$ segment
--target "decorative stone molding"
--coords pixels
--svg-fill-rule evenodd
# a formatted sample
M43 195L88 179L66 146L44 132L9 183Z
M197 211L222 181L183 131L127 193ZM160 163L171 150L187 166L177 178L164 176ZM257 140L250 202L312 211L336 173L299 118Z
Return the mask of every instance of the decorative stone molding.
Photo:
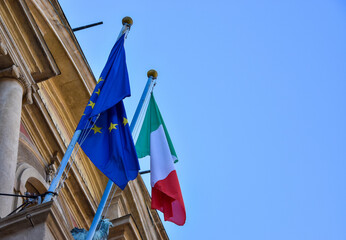
M45 180L39 173L37 170L30 165L26 163L22 163L17 165L16 175L15 190L23 195L26 191L26 189L25 185L28 181L34 185L40 192L40 193L44 193L48 188L48 185Z
M4 43L0 41L0 56L4 56L8 54L7 48L5 44Z
M0 21L0 30L3 29L0 33L3 32L4 38L1 42L6 43L6 47L14 64L23 67L33 81L37 83L48 79L59 74L60 72L55 62L36 22L24 0L11 1L7 0L2 0L0 7L0 14L3 20L4 21Z
M126 205L126 200L125 200L121 190L117 187L115 195L111 199L106 208L106 211L103 212L103 215L108 219L114 219L119 218L128 214L129 212Z
M49 164L46 168L46 182L50 184L52 181L56 172L56 169L53 163Z
M108 239L113 240L119 239L128 240L140 240L144 239L141 235L139 230L134 220L130 214L116 219L111 220L113 226L114 227L110 228Z
M50 184L52 181L56 172L56 170L55 163L59 163L57 155L58 155L58 151L55 151L51 159L50 165L46 166L46 182Z
M35 20L32 15L24 0L13 1L5 0L1 0L0 9L0 78L9 77L18 80L22 85L24 90L23 95L23 104L32 104L32 86L39 82L43 81L60 74L60 72L40 31Z

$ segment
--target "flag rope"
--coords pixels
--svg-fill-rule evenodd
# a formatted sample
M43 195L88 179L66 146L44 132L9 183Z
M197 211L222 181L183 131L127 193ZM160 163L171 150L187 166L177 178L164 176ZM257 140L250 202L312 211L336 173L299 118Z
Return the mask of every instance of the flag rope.
M114 189L111 197L109 200L106 210L106 211L103 212L103 218L107 215L108 211L108 210L113 199L117 189L117 186L113 184L114 185ZM100 223L95 231L98 231L101 226L101 225Z
M146 110L148 106L150 101L150 97L149 97L153 91L154 88L156 84L156 79L151 79L152 82L148 90L148 92L144 99L143 106L140 112L135 126L132 132L133 139L136 144L139 134L140 130L140 127L144 120L146 112Z
M113 199L117 189L116 185L114 185L114 188L113 193L110 199L105 212L104 211L104 216L106 216L108 212L108 210Z
M82 131L81 135L80 136L80 142L77 147L74 151L71 157L72 159L72 161L64 172L65 174L63 178L59 181L59 183L62 187L63 185L66 180L68 176L69 171L71 170L72 166L75 162L76 156L79 151L81 148L81 146L90 132L92 127L95 125L100 115L101 114L98 114L95 121L94 120L94 124L90 126L90 121L87 121L85 125L85 127ZM59 192L61 188L58 188L57 194Z

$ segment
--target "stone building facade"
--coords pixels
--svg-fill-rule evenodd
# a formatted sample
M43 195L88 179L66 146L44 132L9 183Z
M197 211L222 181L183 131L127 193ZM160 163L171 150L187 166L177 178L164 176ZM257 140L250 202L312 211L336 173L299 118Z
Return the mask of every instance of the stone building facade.
M0 0L0 193L24 194L27 192L41 194L47 191L50 182L61 160L96 83L94 76L86 60L57 0ZM69 171L63 184L58 187L59 195L51 202L29 206L24 210L8 216L15 209L23 203L23 198L0 196L0 239L73 239L69 231L75 227L88 229L91 223L108 180L88 159L82 151L78 151L68 165ZM130 182L124 191L113 189L114 196L105 217L111 220L114 226L110 230L109 239L169 239L156 211L150 209L150 197L142 179L139 175L136 180Z

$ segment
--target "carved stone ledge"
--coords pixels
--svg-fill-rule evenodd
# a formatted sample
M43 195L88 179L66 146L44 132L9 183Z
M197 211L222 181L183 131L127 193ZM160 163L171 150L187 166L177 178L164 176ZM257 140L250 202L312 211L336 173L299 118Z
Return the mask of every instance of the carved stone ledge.
M113 226L114 227L110 228L108 239L113 240L119 239L128 240L141 240L143 239L132 216L130 214L116 219L111 220Z
M23 239L51 240L60 239L73 240L69 227L65 224L63 215L60 211L57 205L54 201L50 201L50 202L32 207L20 212L4 218L0 220L0 239L22 240Z

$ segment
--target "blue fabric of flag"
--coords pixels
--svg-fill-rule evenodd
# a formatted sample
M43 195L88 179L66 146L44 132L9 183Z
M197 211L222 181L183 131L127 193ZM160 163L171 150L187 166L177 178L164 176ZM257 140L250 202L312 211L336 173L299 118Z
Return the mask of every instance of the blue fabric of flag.
M84 130L78 141L83 150L96 167L118 186L123 190L129 181L136 178L140 169L137 156L122 99L130 95L130 89L124 47L124 34L116 43L113 48L92 95L76 130Z

